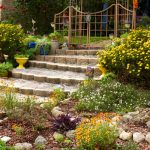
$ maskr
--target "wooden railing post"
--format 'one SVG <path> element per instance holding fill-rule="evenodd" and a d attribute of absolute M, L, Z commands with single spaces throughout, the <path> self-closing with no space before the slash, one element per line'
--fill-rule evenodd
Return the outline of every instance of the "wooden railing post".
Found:
<path fill-rule="evenodd" d="M 69 22 L 68 35 L 68 43 L 70 46 L 72 35 L 72 6 L 70 4 L 69 9 Z"/>
<path fill-rule="evenodd" d="M 115 16 L 114 29 L 114 34 L 117 38 L 118 34 L 118 1 L 116 0 L 115 9 Z"/>

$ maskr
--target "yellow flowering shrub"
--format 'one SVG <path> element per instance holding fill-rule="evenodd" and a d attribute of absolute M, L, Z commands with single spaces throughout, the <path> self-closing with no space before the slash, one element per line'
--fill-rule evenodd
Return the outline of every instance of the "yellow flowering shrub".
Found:
<path fill-rule="evenodd" d="M 99 57 L 99 64 L 100 64 L 104 67 L 110 72 L 114 72 L 118 74 L 119 75 L 123 75 L 127 78 L 130 79 L 128 78 L 136 79 L 144 81 L 149 81 L 150 79 L 150 30 L 146 29 L 138 29 L 134 31 L 133 31 L 124 39 L 117 39 L 117 44 L 114 44 L 102 52 L 104 53 L 98 53 Z"/>
<path fill-rule="evenodd" d="M 0 23 L 0 52 L 4 53 L 2 54 L 7 54 L 11 55 L 15 53 L 17 51 L 15 50 L 20 50 L 22 48 L 23 44 L 23 42 L 25 35 L 23 31 L 18 25 L 14 25 L 10 24 Z"/>
<path fill-rule="evenodd" d="M 76 143 L 78 148 L 81 149 L 93 150 L 96 146 L 97 147 L 100 149 L 106 149 L 112 147 L 114 143 L 117 138 L 117 127 L 116 123 L 114 126 L 112 119 L 111 118 L 117 115 L 114 113 L 101 113 L 96 116 L 90 119 L 86 119 L 82 121 L 80 125 L 77 127 L 75 132 L 76 136 Z M 119 119 L 119 116 L 118 117 Z"/>

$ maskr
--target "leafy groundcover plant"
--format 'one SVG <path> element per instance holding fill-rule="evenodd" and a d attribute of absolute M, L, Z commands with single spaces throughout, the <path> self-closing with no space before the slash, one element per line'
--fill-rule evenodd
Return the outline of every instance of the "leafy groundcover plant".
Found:
<path fill-rule="evenodd" d="M 82 150 L 83 149 L 90 150 L 94 150 L 94 148 L 101 149 L 101 150 L 112 149 L 117 138 L 117 129 L 116 125 L 112 125 L 111 117 L 115 114 L 109 113 L 101 113 L 91 119 L 86 119 L 82 121 L 80 125 L 76 128 L 76 139 L 77 147 Z"/>
<path fill-rule="evenodd" d="M 74 93 L 72 95 L 73 98 L 79 100 L 78 104 L 76 105 L 76 109 L 82 111 L 101 112 L 120 112 L 133 111 L 137 106 L 141 106 L 146 105 L 150 97 L 150 95 L 148 91 L 145 91 L 145 92 L 135 89 L 133 86 L 129 85 L 125 85 L 115 80 L 111 80 L 107 79 L 104 78 L 103 80 L 99 81 L 89 80 L 89 82 L 86 82 L 86 86 L 85 84 L 81 85 L 79 89 Z"/>

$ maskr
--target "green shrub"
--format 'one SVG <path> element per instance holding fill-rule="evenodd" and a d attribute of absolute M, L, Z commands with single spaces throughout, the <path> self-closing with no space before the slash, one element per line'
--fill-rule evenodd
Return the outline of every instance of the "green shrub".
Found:
<path fill-rule="evenodd" d="M 141 106 L 146 105 L 150 97 L 150 94 L 145 95 L 144 93 L 149 93 L 138 90 L 136 90 L 133 86 L 129 85 L 125 85 L 121 83 L 114 80 L 106 82 L 106 79 L 103 80 L 105 81 L 94 81 L 92 80 L 85 84 L 80 86 L 80 87 L 77 91 L 72 94 L 72 97 L 79 100 L 78 104 L 76 105 L 76 109 L 82 111 L 82 110 L 86 111 L 99 112 L 120 112 L 133 111 L 137 106 Z"/>
<path fill-rule="evenodd" d="M 11 63 L 7 62 L 8 63 L 1 63 L 0 66 L 0 77 L 7 77 L 8 75 L 8 71 L 13 68 L 13 65 Z"/>
<path fill-rule="evenodd" d="M 150 30 L 143 29 L 139 29 L 134 31 L 133 31 L 124 39 L 117 39 L 117 42 L 116 40 L 115 45 L 110 47 L 101 53 L 99 55 L 99 64 L 100 64 L 110 72 L 113 72 L 117 74 L 117 75 L 125 80 L 130 81 L 141 83 L 139 82 L 144 82 L 147 84 L 146 85 L 150 86 Z"/>
<path fill-rule="evenodd" d="M 14 52 L 21 50 L 21 49 L 23 46 L 23 42 L 25 35 L 22 29 L 17 25 L 7 24 L 2 24 L 1 22 L 0 27 L 0 52 L 1 50 L 3 54 L 7 54 L 12 55 L 16 53 Z"/>

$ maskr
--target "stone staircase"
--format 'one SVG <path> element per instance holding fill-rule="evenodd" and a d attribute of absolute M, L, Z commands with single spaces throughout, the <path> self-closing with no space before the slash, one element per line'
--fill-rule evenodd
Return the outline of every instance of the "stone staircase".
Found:
<path fill-rule="evenodd" d="M 77 89 L 79 83 L 86 79 L 85 73 L 87 66 L 92 66 L 94 69 L 94 73 L 95 79 L 99 77 L 100 73 L 97 67 L 96 68 L 97 61 L 96 54 L 98 50 L 61 50 L 59 49 L 55 51 L 55 54 L 51 55 L 40 56 L 36 56 L 36 60 L 33 60 L 29 61 L 30 67 L 26 69 L 13 69 L 12 72 L 12 78 L 7 81 L 8 82 L 12 82 L 14 86 L 19 92 L 23 94 L 34 95 L 45 97 L 49 96 L 50 94 L 56 86 L 61 85 L 64 89 L 65 92 L 69 92 L 74 90 Z"/>

